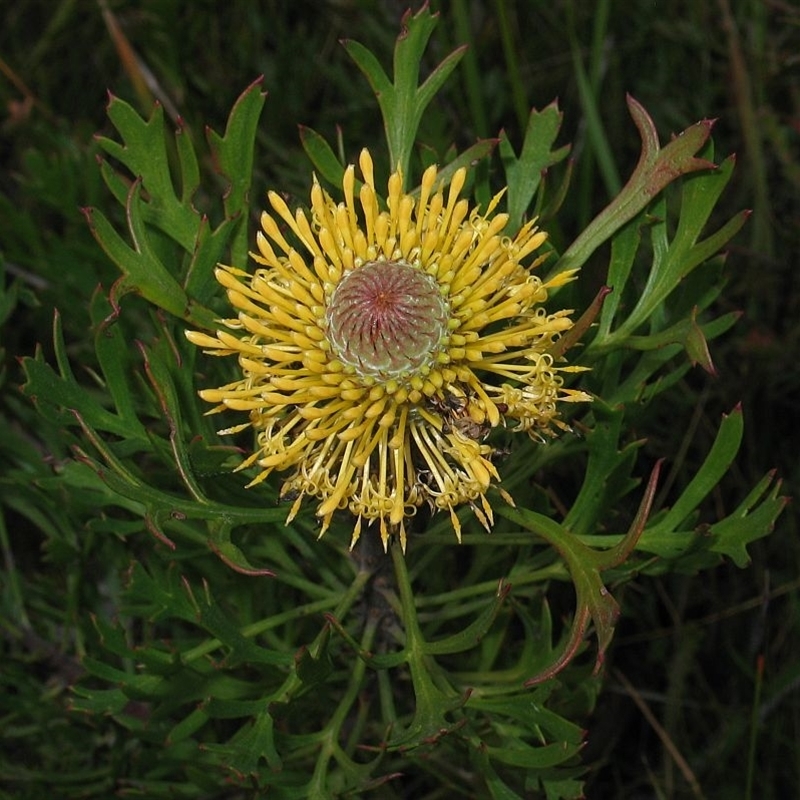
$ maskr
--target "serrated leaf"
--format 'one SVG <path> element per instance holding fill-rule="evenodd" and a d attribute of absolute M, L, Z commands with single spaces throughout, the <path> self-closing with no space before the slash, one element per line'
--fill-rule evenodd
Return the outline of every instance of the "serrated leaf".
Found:
<path fill-rule="evenodd" d="M 224 135 L 220 135 L 207 128 L 207 138 L 216 167 L 230 185 L 224 197 L 224 208 L 227 219 L 239 218 L 241 222 L 237 229 L 232 246 L 232 263 L 246 264 L 248 243 L 246 224 L 249 206 L 249 196 L 253 173 L 254 151 L 257 128 L 267 95 L 261 89 L 262 78 L 258 78 L 237 99 L 228 118 Z"/>
<path fill-rule="evenodd" d="M 702 241 L 698 239 L 718 197 L 730 178 L 734 159 L 727 159 L 717 170 L 701 175 L 692 176 L 684 185 L 677 232 L 672 240 L 668 242 L 666 221 L 662 219 L 651 227 L 655 257 L 646 285 L 639 295 L 638 302 L 627 318 L 611 335 L 610 340 L 622 341 L 650 319 L 656 310 L 692 270 L 709 259 L 723 247 L 743 226 L 748 216 L 745 212 L 736 215 L 717 231 Z"/>
<path fill-rule="evenodd" d="M 232 740 L 223 744 L 205 744 L 206 750 L 223 758 L 227 767 L 242 776 L 247 776 L 257 773 L 261 762 L 265 761 L 272 770 L 281 770 L 282 761 L 275 747 L 272 716 L 265 711 L 255 717 L 253 721 L 238 732 Z"/>
<path fill-rule="evenodd" d="M 238 549 L 233 545 L 228 546 L 230 531 L 234 526 L 248 522 L 284 522 L 285 509 L 272 507 L 227 505 L 210 501 L 202 503 L 148 484 L 145 477 L 136 473 L 129 463 L 119 457 L 109 445 L 78 411 L 73 413 L 80 425 L 86 438 L 102 457 L 104 465 L 96 461 L 87 453 L 78 450 L 79 458 L 93 470 L 110 490 L 108 500 L 126 508 L 134 509 L 141 515 L 152 532 L 172 550 L 177 546 L 165 535 L 164 525 L 168 525 L 196 542 L 199 533 L 185 524 L 187 520 L 199 519 L 212 526 L 212 535 L 206 540 L 209 546 L 236 563 Z M 244 560 L 242 565 L 250 574 L 267 575 L 267 570 L 245 566 Z"/>
<path fill-rule="evenodd" d="M 142 428 L 136 416 L 123 418 L 109 411 L 100 404 L 94 395 L 78 384 L 70 368 L 64 341 L 60 315 L 55 313 L 53 328 L 53 339 L 59 373 L 43 361 L 40 354 L 33 358 L 27 357 L 21 360 L 26 379 L 23 390 L 43 412 L 48 408 L 56 411 L 55 419 L 66 426 L 76 423 L 76 414 L 80 414 L 92 426 L 124 438 L 138 439 L 142 436 Z"/>
<path fill-rule="evenodd" d="M 173 375 L 177 368 L 178 354 L 166 345 L 166 337 L 160 340 L 154 347 L 146 348 L 140 342 L 139 349 L 142 353 L 146 373 L 156 395 L 164 417 L 168 423 L 170 443 L 176 466 L 184 484 L 193 498 L 199 503 L 205 504 L 209 502 L 195 479 L 191 461 L 183 434 L 185 427 L 183 421 L 183 407 Z"/>
<path fill-rule="evenodd" d="M 750 557 L 747 551 L 747 545 L 767 535 L 772 531 L 775 521 L 789 502 L 789 498 L 779 495 L 780 481 L 774 483 L 774 473 L 769 473 L 754 488 L 740 506 L 729 516 L 711 526 L 708 533 L 714 538 L 710 550 L 730 557 L 738 567 L 746 567 L 750 562 Z"/>
<path fill-rule="evenodd" d="M 577 725 L 547 708 L 546 703 L 552 693 L 552 686 L 546 684 L 526 693 L 511 696 L 470 698 L 465 706 L 471 710 L 476 710 L 486 714 L 492 724 L 500 725 L 503 718 L 508 718 L 520 723 L 523 728 L 532 733 L 544 730 L 550 735 L 546 738 L 580 747 L 584 739 L 584 731 Z"/>
<path fill-rule="evenodd" d="M 402 29 L 395 46 L 393 65 L 393 84 L 376 58 L 367 48 L 351 39 L 343 42 L 344 47 L 367 78 L 375 93 L 383 118 L 392 170 L 399 169 L 407 181 L 410 157 L 423 112 L 457 64 L 464 52 L 463 46 L 448 55 L 430 74 L 422 86 L 418 86 L 420 66 L 429 39 L 438 21 L 438 14 L 432 14 L 426 4 L 415 15 L 408 11 L 402 19 Z"/>
<path fill-rule="evenodd" d="M 180 582 L 180 577 L 173 566 L 168 570 L 148 571 L 138 562 L 134 562 L 128 574 L 128 582 L 124 598 L 124 610 L 150 622 L 173 618 L 196 624 L 199 612 Z"/>
<path fill-rule="evenodd" d="M 569 530 L 548 517 L 522 508 L 499 507 L 497 512 L 526 528 L 552 545 L 563 559 L 569 571 L 576 592 L 576 609 L 571 626 L 560 652 L 552 662 L 525 682 L 525 686 L 533 686 L 551 678 L 567 666 L 578 652 L 590 623 L 593 623 L 598 645 L 595 672 L 601 667 L 607 647 L 610 643 L 620 608 L 603 583 L 601 573 L 624 562 L 633 550 L 642 534 L 654 498 L 660 467 L 658 463 L 651 475 L 636 515 L 627 534 L 613 547 L 606 551 L 597 550 L 584 544 Z"/>
<path fill-rule="evenodd" d="M 611 253 L 606 283 L 612 291 L 604 303 L 601 311 L 598 329 L 595 337 L 595 341 L 602 341 L 607 338 L 610 332 L 612 323 L 622 302 L 624 290 L 630 276 L 641 241 L 641 230 L 645 220 L 640 216 L 627 223 L 613 238 L 611 244 Z"/>
<path fill-rule="evenodd" d="M 180 203 L 187 208 L 193 208 L 193 198 L 200 185 L 200 171 L 195 149 L 188 131 L 180 120 L 175 132 L 176 148 L 180 167 L 181 185 Z"/>
<path fill-rule="evenodd" d="M 695 157 L 708 140 L 712 125 L 711 121 L 703 120 L 686 129 L 663 148 L 659 147 L 658 135 L 653 122 L 643 107 L 632 97 L 628 95 L 628 108 L 640 135 L 641 145 L 640 157 L 632 175 L 621 191 L 609 205 L 598 214 L 562 255 L 549 275 L 548 279 L 563 271 L 580 268 L 595 250 L 647 206 L 664 188 L 681 175 L 700 170 L 714 169 L 715 165 L 706 159 Z"/>
<path fill-rule="evenodd" d="M 713 376 L 717 375 L 712 359 L 711 354 L 708 347 L 708 343 L 701 326 L 697 323 L 696 316 L 697 309 L 694 309 L 691 318 L 688 322 L 688 329 L 686 334 L 685 343 L 686 351 L 693 365 L 699 364 L 706 372 Z"/>
<path fill-rule="evenodd" d="M 223 199 L 225 218 L 215 229 L 194 208 L 192 200 L 200 185 L 199 165 L 193 145 L 186 130 L 180 125 L 175 133 L 177 168 L 180 173 L 180 193 L 173 185 L 162 109 L 158 106 L 147 123 L 127 104 L 113 97 L 107 112 L 123 138 L 121 143 L 99 136 L 100 146 L 130 171 L 135 180 L 131 182 L 105 162 L 101 162 L 101 174 L 115 197 L 126 206 L 132 249 L 116 232 L 102 213 L 94 208 L 84 210 L 94 236 L 124 275 L 112 288 L 112 303 L 128 292 L 137 292 L 152 303 L 200 327 L 213 329 L 215 315 L 204 306 L 215 292 L 213 269 L 223 257 L 226 248 L 231 246 L 233 263 L 245 263 L 247 256 L 247 213 L 252 172 L 256 126 L 265 100 L 257 80 L 239 98 L 230 113 L 224 137 L 208 130 L 208 139 L 216 167 L 229 183 Z M 186 255 L 173 257 L 155 245 L 162 233 L 178 244 Z"/>
<path fill-rule="evenodd" d="M 273 651 L 258 645 L 252 640 L 242 635 L 237 624 L 210 596 L 202 598 L 197 598 L 199 613 L 198 623 L 207 631 L 220 640 L 230 650 L 225 662 L 232 666 L 240 664 L 254 664 L 277 665 L 285 666 L 292 663 L 292 656 L 288 653 Z"/>
<path fill-rule="evenodd" d="M 149 301 L 180 318 L 184 316 L 188 305 L 186 294 L 158 257 L 152 248 L 141 208 L 141 181 L 137 180 L 132 185 L 127 198 L 128 221 L 134 247 L 129 246 L 117 232 L 102 212 L 96 209 L 84 209 L 92 233 L 102 248 L 123 273 L 112 289 L 112 302 L 117 303 L 120 297 L 129 292 L 136 292 Z"/>
<path fill-rule="evenodd" d="M 251 577 L 271 577 L 276 574 L 268 568 L 254 566 L 236 544 L 230 540 L 232 525 L 224 519 L 219 519 L 209 523 L 209 534 L 208 543 L 213 552 L 227 565 L 241 574 Z"/>
<path fill-rule="evenodd" d="M 191 205 L 178 196 L 173 183 L 166 144 L 166 133 L 163 110 L 161 104 L 156 104 L 149 120 L 144 121 L 129 104 L 113 95 L 107 108 L 108 117 L 123 139 L 122 144 L 105 137 L 97 137 L 98 144 L 111 156 L 126 166 L 135 179 L 140 181 L 146 189 L 149 220 L 187 250 L 191 250 L 198 218 Z M 192 171 L 185 178 L 186 188 L 192 193 L 196 169 L 187 158 L 186 145 L 182 145 L 182 162 Z"/>
<path fill-rule="evenodd" d="M 190 299 L 190 307 L 186 317 L 188 322 L 213 331 L 216 325 L 216 316 L 203 306 L 217 294 L 219 286 L 214 277 L 214 270 L 221 261 L 235 233 L 244 226 L 240 218 L 224 219 L 216 228 L 212 229 L 207 218 L 203 217 L 198 228 L 192 254 L 187 267 L 184 288 Z"/>
<path fill-rule="evenodd" d="M 298 678 L 309 688 L 325 681 L 334 669 L 329 650 L 330 638 L 330 626 L 326 625 L 318 639 L 319 646 L 316 650 L 316 655 L 313 655 L 307 647 L 303 647 L 294 655 L 295 667 Z"/>
<path fill-rule="evenodd" d="M 540 112 L 535 108 L 531 110 L 528 121 L 519 158 L 515 154 L 514 150 L 506 136 L 501 136 L 499 150 L 505 173 L 508 190 L 507 197 L 509 220 L 507 230 L 512 233 L 518 230 L 540 184 L 543 172 L 549 167 L 564 159 L 568 155 L 569 145 L 553 151 L 552 147 L 560 131 L 563 115 L 554 101 Z"/>

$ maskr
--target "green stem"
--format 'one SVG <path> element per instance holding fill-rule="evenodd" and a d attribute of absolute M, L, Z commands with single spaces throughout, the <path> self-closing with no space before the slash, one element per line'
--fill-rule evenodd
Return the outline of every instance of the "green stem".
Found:
<path fill-rule="evenodd" d="M 333 613 L 337 619 L 345 617 L 362 592 L 364 587 L 372 575 L 371 571 L 362 568 L 356 575 L 352 583 L 340 600 Z M 296 671 L 292 671 L 283 685 L 274 695 L 274 699 L 284 702 L 288 702 L 297 690 L 302 687 L 302 682 Z M 309 654 L 313 657 L 317 657 L 326 632 L 326 627 L 323 628 L 314 640 L 308 647 Z"/>
<path fill-rule="evenodd" d="M 283 613 L 267 617 L 242 628 L 241 633 L 245 638 L 251 638 L 287 622 L 324 611 L 334 606 L 337 598 L 331 597 L 330 599 L 317 601 L 293 608 Z M 212 637 L 182 654 L 182 662 L 187 664 L 205 656 L 222 646 L 221 640 Z"/>
<path fill-rule="evenodd" d="M 340 744 L 340 735 L 351 709 L 358 699 L 362 686 L 366 669 L 365 661 L 357 658 L 346 690 L 334 713 L 322 732 L 322 746 L 318 756 L 312 780 L 307 788 L 308 797 L 328 797 L 329 793 L 326 788 L 329 761 L 333 758 L 346 764 L 351 763 L 350 758 Z M 361 650 L 368 651 L 372 647 L 379 618 L 372 616 L 368 618 L 361 641 Z"/>
<path fill-rule="evenodd" d="M 439 673 L 439 669 L 432 657 L 426 654 L 426 643 L 420 627 L 405 558 L 399 543 L 395 542 L 392 547 L 392 556 L 394 564 L 396 581 L 400 597 L 400 608 L 406 636 L 404 654 L 411 678 L 416 706 L 413 719 L 407 728 L 396 735 L 389 745 L 411 747 L 433 742 L 456 726 L 449 717 L 467 699 L 457 694 L 444 675 Z"/>
<path fill-rule="evenodd" d="M 750 738 L 748 746 L 745 800 L 752 800 L 756 766 L 756 756 L 759 727 L 759 714 L 761 706 L 761 694 L 763 686 L 764 660 L 763 654 L 757 657 L 754 698 L 751 713 Z"/>

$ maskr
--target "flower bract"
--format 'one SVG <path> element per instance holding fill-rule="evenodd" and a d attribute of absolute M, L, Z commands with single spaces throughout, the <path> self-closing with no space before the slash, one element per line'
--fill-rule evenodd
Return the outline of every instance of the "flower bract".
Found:
<path fill-rule="evenodd" d="M 566 427 L 559 417 L 560 403 L 590 399 L 584 393 L 563 387 L 563 373 L 579 369 L 556 362 L 550 350 L 572 323 L 569 310 L 548 313 L 544 306 L 549 290 L 571 279 L 569 272 L 545 283 L 532 271 L 545 236 L 531 220 L 512 236 L 505 234 L 507 214 L 496 212 L 502 192 L 482 212 L 460 196 L 468 176 L 465 169 L 456 170 L 447 184 L 433 165 L 426 170 L 417 194 L 405 193 L 399 170 L 390 176 L 384 201 L 376 190 L 372 158 L 366 149 L 359 156 L 360 184 L 352 164 L 344 172 L 341 201 L 333 199 L 315 179 L 311 188 L 310 211 L 290 209 L 278 193 L 268 193 L 271 212 L 262 214 L 253 273 L 229 266 L 218 266 L 216 274 L 238 316 L 223 320 L 215 336 L 191 330 L 187 338 L 213 355 L 237 357 L 241 376 L 228 385 L 199 392 L 202 398 L 215 404 L 212 413 L 228 409 L 247 413 L 248 421 L 221 432 L 230 434 L 251 426 L 255 434 L 254 450 L 239 468 L 259 467 L 251 486 L 276 472 L 285 474 L 281 495 L 294 502 L 288 515 L 291 522 L 306 497 L 315 498 L 323 535 L 336 512 L 347 510 L 355 517 L 351 545 L 360 538 L 363 522 L 376 523 L 385 548 L 393 533 L 406 545 L 406 523 L 422 505 L 449 512 L 456 535 L 462 537 L 456 508 L 467 504 L 488 530 L 494 521 L 486 493 L 494 484 L 506 499 L 493 458 L 492 430 L 500 426 L 538 438 Z"/>

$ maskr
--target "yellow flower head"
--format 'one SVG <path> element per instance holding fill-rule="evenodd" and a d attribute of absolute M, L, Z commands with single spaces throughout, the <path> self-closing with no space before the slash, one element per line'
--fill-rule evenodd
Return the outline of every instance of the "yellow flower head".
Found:
<path fill-rule="evenodd" d="M 549 289 L 571 278 L 563 274 L 547 285 L 522 264 L 547 238 L 529 222 L 513 238 L 503 235 L 508 215 L 494 212 L 502 193 L 494 197 L 484 215 L 459 196 L 466 179 L 466 169 L 456 171 L 448 187 L 440 184 L 435 166 L 425 170 L 418 197 L 404 193 L 400 171 L 390 175 L 385 207 L 376 193 L 372 159 L 365 149 L 358 160 L 364 181 L 357 190 L 353 165 L 344 172 L 342 202 L 336 203 L 315 180 L 311 192 L 311 212 L 291 212 L 279 194 L 268 193 L 273 213 L 262 213 L 254 274 L 223 265 L 215 272 L 239 318 L 225 320 L 215 336 L 188 331 L 188 339 L 215 355 L 237 355 L 243 377 L 228 385 L 199 392 L 202 398 L 217 405 L 212 412 L 230 409 L 248 412 L 250 421 L 220 433 L 232 433 L 251 426 L 256 433 L 255 451 L 239 468 L 256 465 L 261 469 L 251 486 L 277 471 L 292 471 L 283 484 L 282 497 L 294 500 L 287 522 L 295 517 L 304 496 L 315 497 L 323 535 L 337 510 L 348 509 L 356 518 L 351 547 L 360 537 L 362 521 L 378 522 L 384 548 L 393 531 L 406 543 L 404 522 L 422 503 L 449 511 L 458 540 L 462 532 L 454 508 L 467 502 L 487 530 L 494 521 L 485 493 L 498 477 L 487 436 L 499 424 L 537 437 L 559 426 L 557 402 L 589 399 L 582 393 L 562 388 L 562 371 L 548 351 L 572 323 L 566 310 L 550 314 L 542 307 Z"/>

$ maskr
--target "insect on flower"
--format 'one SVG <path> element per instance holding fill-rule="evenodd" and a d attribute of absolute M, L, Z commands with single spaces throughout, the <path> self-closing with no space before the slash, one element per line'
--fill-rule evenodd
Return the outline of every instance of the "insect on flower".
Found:
<path fill-rule="evenodd" d="M 215 336 L 196 331 L 187 332 L 188 339 L 215 356 L 237 356 L 242 376 L 226 386 L 199 392 L 218 411 L 229 409 L 248 413 L 248 421 L 222 432 L 231 433 L 251 426 L 255 434 L 255 450 L 238 468 L 260 468 L 250 485 L 258 484 L 274 472 L 287 472 L 281 495 L 292 503 L 287 522 L 297 514 L 305 497 L 315 498 L 323 536 L 336 511 L 349 510 L 355 517 L 351 546 L 360 538 L 363 521 L 377 522 L 384 548 L 394 533 L 406 548 L 406 521 L 424 503 L 449 512 L 457 538 L 462 532 L 455 508 L 469 504 L 487 530 L 494 522 L 486 492 L 499 481 L 489 434 L 499 425 L 537 437 L 566 427 L 559 417 L 560 403 L 590 400 L 586 393 L 563 387 L 563 373 L 581 369 L 556 362 L 549 349 L 572 324 L 569 310 L 545 311 L 549 291 L 574 277 L 564 272 L 546 284 L 532 272 L 546 235 L 528 221 L 513 237 L 504 233 L 508 215 L 495 212 L 503 193 L 496 195 L 483 213 L 460 196 L 468 171 L 459 168 L 444 185 L 435 166 L 425 170 L 418 195 L 406 194 L 399 170 L 390 175 L 385 202 L 377 194 L 371 155 L 365 149 L 358 159 L 363 181 L 357 191 L 354 166 L 344 172 L 342 200 L 336 201 L 314 180 L 310 212 L 292 211 L 275 191 L 268 194 L 272 212 L 262 214 L 253 274 L 223 265 L 215 272 L 238 316 L 223 321 Z"/>

